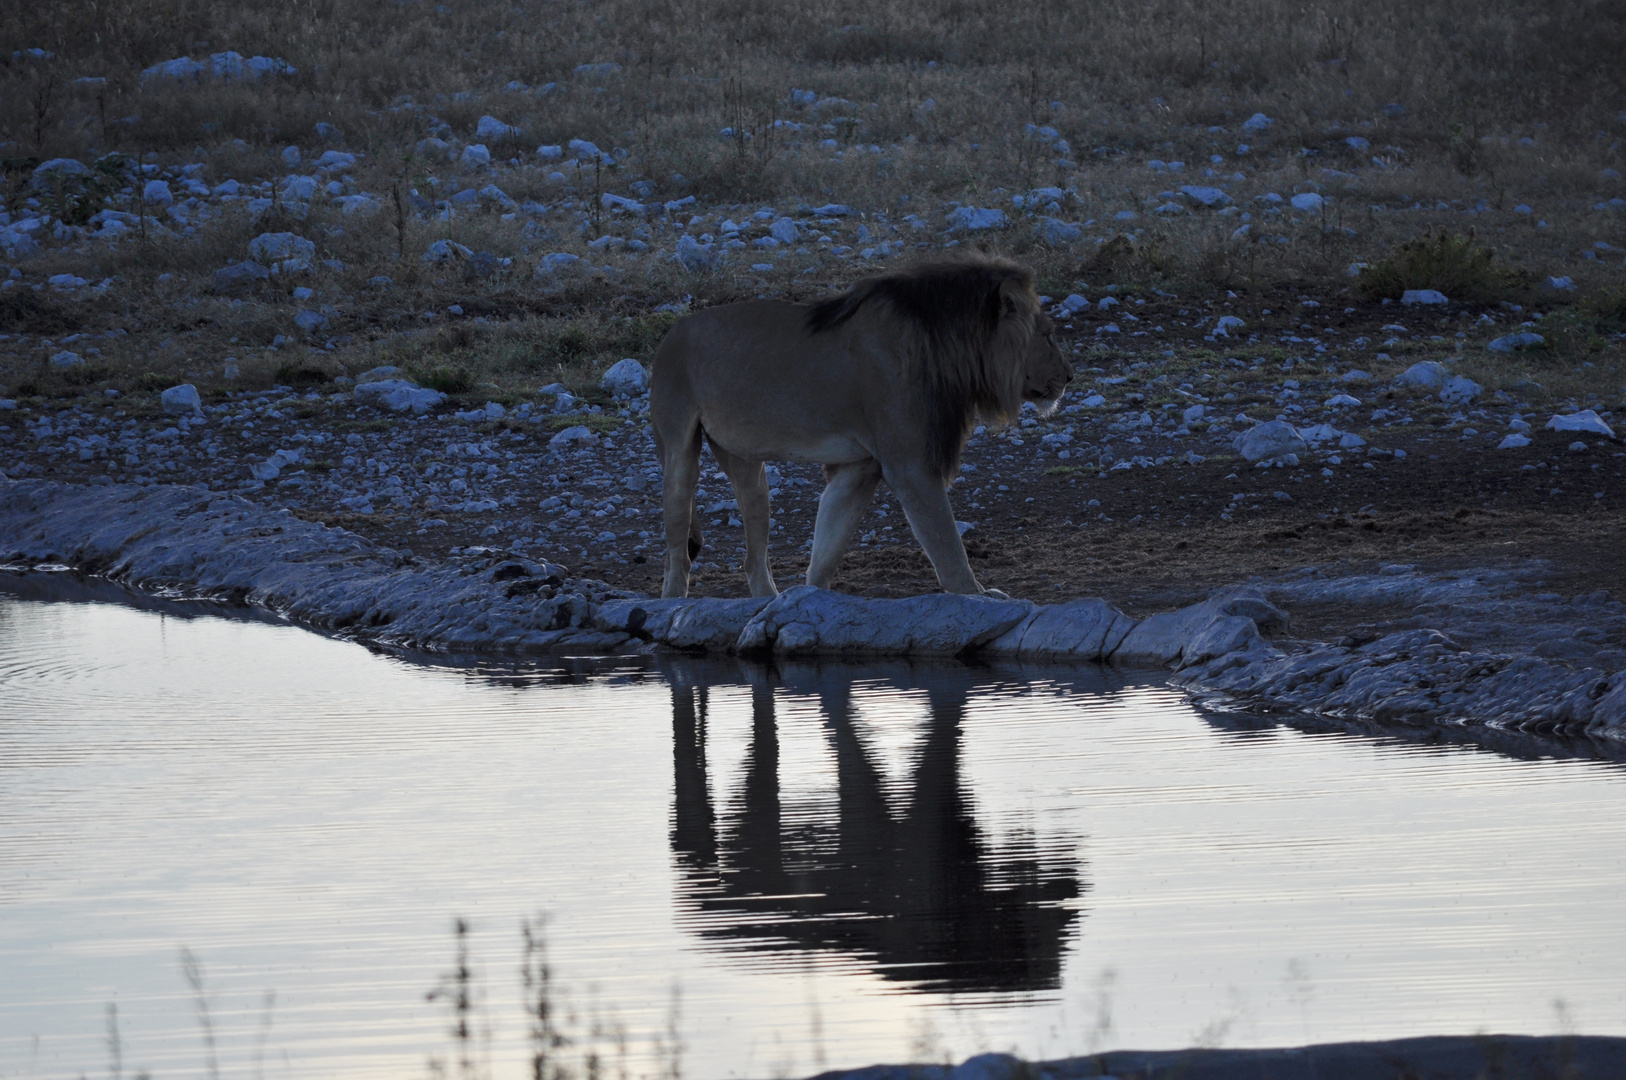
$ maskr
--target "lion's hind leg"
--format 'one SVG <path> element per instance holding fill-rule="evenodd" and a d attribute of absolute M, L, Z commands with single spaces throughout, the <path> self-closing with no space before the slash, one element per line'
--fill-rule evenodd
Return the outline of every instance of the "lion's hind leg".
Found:
<path fill-rule="evenodd" d="M 662 598 L 687 596 L 690 568 L 703 540 L 699 530 L 696 497 L 700 468 L 701 432 L 697 423 L 692 430 L 679 439 L 656 437 L 662 460 L 663 488 L 662 498 L 666 559 Z"/>
<path fill-rule="evenodd" d="M 768 563 L 768 539 L 771 520 L 770 500 L 763 462 L 746 459 L 734 455 L 711 441 L 711 449 L 720 466 L 732 483 L 745 533 L 746 549 L 744 568 L 751 595 L 757 597 L 778 595 Z"/>
<path fill-rule="evenodd" d="M 844 553 L 873 498 L 874 491 L 881 478 L 881 468 L 877 461 L 869 459 L 859 462 L 825 466 L 826 486 L 819 502 L 806 584 L 828 589 Z"/>

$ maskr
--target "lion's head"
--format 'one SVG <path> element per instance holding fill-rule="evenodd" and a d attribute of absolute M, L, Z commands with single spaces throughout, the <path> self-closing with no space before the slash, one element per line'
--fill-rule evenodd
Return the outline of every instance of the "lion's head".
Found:
<path fill-rule="evenodd" d="M 926 263 L 858 282 L 848 292 L 813 306 L 806 317 L 809 330 L 816 334 L 839 326 L 868 306 L 885 313 L 905 347 L 920 405 L 927 413 L 928 451 L 932 466 L 946 478 L 956 474 L 964 444 L 978 418 L 997 425 L 1015 422 L 1025 401 L 1031 402 L 1044 414 L 1054 409 L 1071 377 L 1071 368 L 1054 341 L 1054 323 L 1041 309 L 1032 271 L 1007 259 L 980 255 L 953 260 Z"/>

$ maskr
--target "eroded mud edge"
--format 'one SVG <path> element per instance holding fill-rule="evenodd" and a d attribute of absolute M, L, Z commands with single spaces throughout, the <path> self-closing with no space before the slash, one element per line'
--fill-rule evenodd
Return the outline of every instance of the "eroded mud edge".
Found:
<path fill-rule="evenodd" d="M 0 561 L 20 566 L 63 564 L 149 592 L 225 599 L 263 609 L 324 632 L 380 645 L 433 652 L 560 653 L 648 652 L 663 648 L 765 655 L 890 656 L 975 656 L 1034 662 L 1084 662 L 1173 670 L 1173 682 L 1200 697 L 1252 709 L 1305 713 L 1347 720 L 1436 724 L 1626 741 L 1626 663 L 1613 663 L 1619 651 L 1585 646 L 1626 636 L 1626 605 L 1602 593 L 1569 599 L 1535 591 L 1514 571 L 1427 574 L 1392 566 L 1377 574 L 1322 578 L 1313 573 L 1226 589 L 1198 604 L 1136 620 L 1099 598 L 1052 604 L 939 594 L 896 600 L 864 598 L 799 587 L 771 600 L 654 600 L 571 574 L 561 565 L 488 553 L 431 564 L 349 533 L 198 486 L 82 486 L 43 481 L 0 481 Z M 1291 611 L 1299 604 L 1409 611 L 1410 617 L 1330 643 L 1291 638 Z M 1571 645 L 1561 656 L 1536 654 L 1555 640 Z"/>

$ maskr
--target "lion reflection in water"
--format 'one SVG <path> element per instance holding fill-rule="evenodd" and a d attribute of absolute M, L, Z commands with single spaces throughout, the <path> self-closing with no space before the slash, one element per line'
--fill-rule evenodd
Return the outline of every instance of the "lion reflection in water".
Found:
<path fill-rule="evenodd" d="M 663 597 L 687 596 L 690 565 L 703 543 L 695 497 L 703 438 L 733 485 L 746 535 L 745 572 L 752 596 L 777 594 L 768 566 L 769 500 L 764 461 L 816 462 L 825 466 L 826 484 L 817 512 L 807 583 L 827 588 L 880 480 L 888 482 L 945 590 L 962 593 L 983 592 L 970 567 L 946 493 L 975 422 L 1011 423 L 1029 401 L 1044 415 L 1054 409 L 1072 375 L 1037 296 L 1032 271 L 1004 259 L 983 257 L 931 263 L 861 281 L 845 293 L 811 305 L 769 299 L 721 306 L 688 316 L 673 326 L 653 358 L 651 419 L 664 473 L 663 504 L 666 550 Z"/>

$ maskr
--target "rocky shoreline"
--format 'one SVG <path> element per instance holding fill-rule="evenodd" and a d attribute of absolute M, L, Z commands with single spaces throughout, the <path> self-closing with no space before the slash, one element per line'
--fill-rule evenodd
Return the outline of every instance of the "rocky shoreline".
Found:
<path fill-rule="evenodd" d="M 621 653 L 671 649 L 762 656 L 910 656 L 1091 663 L 1173 671 L 1173 682 L 1203 699 L 1258 711 L 1290 711 L 1345 720 L 1423 723 L 1626 741 L 1626 661 L 1609 650 L 1582 650 L 1574 656 L 1537 655 L 1542 641 L 1569 640 L 1579 627 L 1614 633 L 1626 627 L 1626 605 L 1601 592 L 1566 602 L 1552 594 L 1527 594 L 1513 571 L 1427 575 L 1403 566 L 1385 566 L 1378 574 L 1322 578 L 1313 572 L 1221 590 L 1200 603 L 1135 620 L 1100 598 L 1041 605 L 1025 600 L 935 594 L 884 600 L 797 586 L 772 599 L 658 600 L 572 574 L 562 565 L 479 550 L 433 563 L 322 524 L 198 486 L 71 485 L 47 481 L 0 481 L 0 561 L 19 567 L 63 565 L 162 595 L 214 597 L 265 609 L 313 629 L 383 646 L 439 652 Z M 1290 637 L 1293 606 L 1351 599 L 1411 606 L 1410 621 L 1329 643 Z"/>

